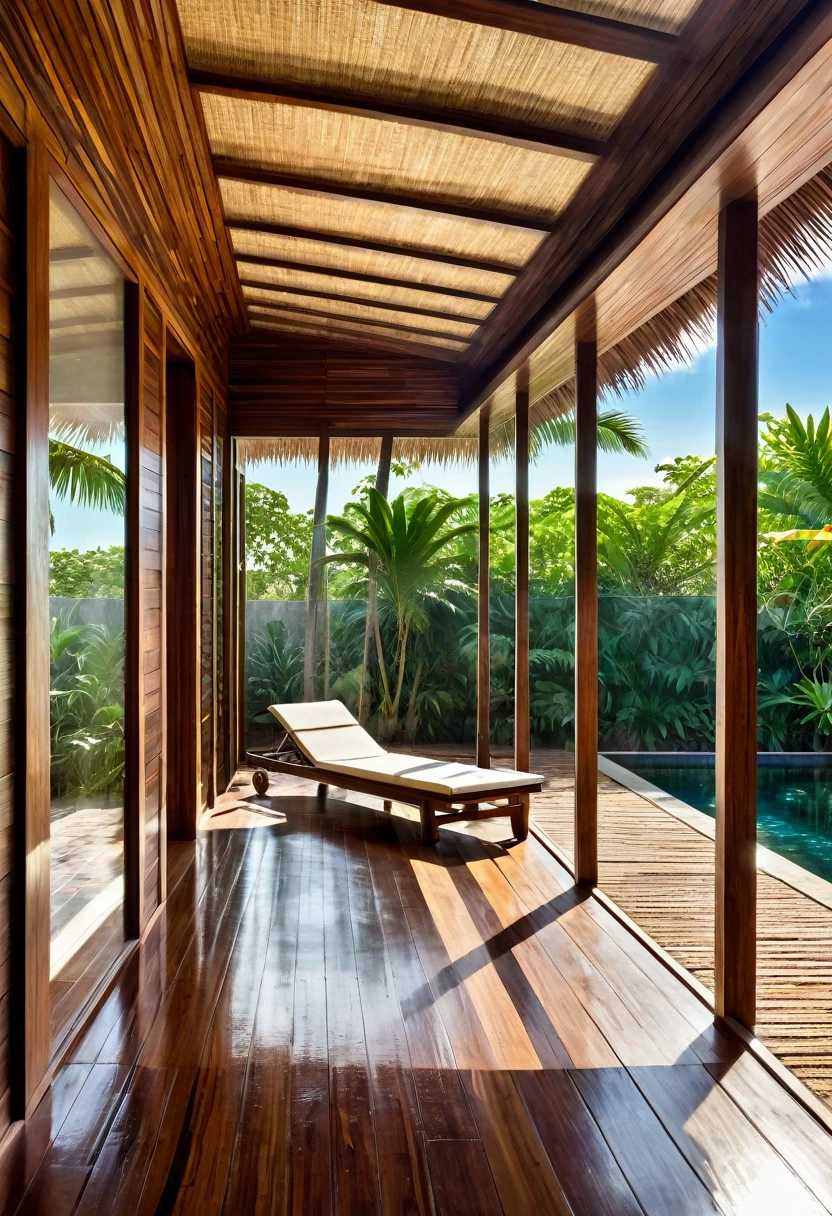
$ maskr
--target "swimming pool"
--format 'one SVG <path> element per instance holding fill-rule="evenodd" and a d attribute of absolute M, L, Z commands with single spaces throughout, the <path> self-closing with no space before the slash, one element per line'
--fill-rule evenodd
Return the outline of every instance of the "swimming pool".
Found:
<path fill-rule="evenodd" d="M 832 882 L 832 765 L 811 762 L 811 758 L 800 756 L 801 764 L 761 763 L 758 769 L 758 843 Z M 712 758 L 690 757 L 694 763 L 674 763 L 670 758 L 658 760 L 648 755 L 629 755 L 617 753 L 608 757 L 676 798 L 711 816 L 715 817 L 715 777 Z"/>

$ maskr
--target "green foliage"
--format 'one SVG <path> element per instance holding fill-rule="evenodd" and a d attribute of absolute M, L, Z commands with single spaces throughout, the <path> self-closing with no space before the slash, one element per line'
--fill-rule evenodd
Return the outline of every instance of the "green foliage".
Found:
<path fill-rule="evenodd" d="M 122 792 L 124 776 L 124 629 L 76 623 L 71 616 L 58 615 L 51 622 L 50 720 L 51 724 L 51 783 L 53 797 L 94 797 Z"/>
<path fill-rule="evenodd" d="M 249 599 L 301 600 L 306 596 L 313 526 L 312 512 L 292 512 L 285 494 L 257 483 L 247 483 L 245 499 L 246 551 L 246 594 Z"/>
<path fill-rule="evenodd" d="M 271 621 L 254 633 L 248 648 L 246 681 L 248 718 L 249 724 L 271 724 L 274 720 L 268 711 L 268 705 L 301 700 L 303 684 L 303 647 L 293 642 L 285 624 L 279 621 Z"/>
<path fill-rule="evenodd" d="M 122 515 L 125 513 L 126 495 L 126 480 L 124 472 L 118 468 L 108 458 L 98 456 L 59 439 L 49 438 L 49 474 L 52 493 L 58 498 L 67 498 L 73 503 Z"/>
<path fill-rule="evenodd" d="M 598 412 L 597 425 L 597 445 L 599 450 L 610 453 L 624 453 L 638 457 L 647 457 L 648 450 L 641 424 L 636 418 L 616 410 L 604 410 Z M 548 445 L 569 446 L 575 443 L 576 427 L 574 410 L 566 414 L 539 423 L 533 428 L 530 438 L 530 452 L 532 459 L 537 458 Z"/>
<path fill-rule="evenodd" d="M 50 551 L 50 596 L 74 598 L 124 598 L 124 546 L 112 546 L 107 549 L 99 548 L 85 551 L 61 549 Z"/>

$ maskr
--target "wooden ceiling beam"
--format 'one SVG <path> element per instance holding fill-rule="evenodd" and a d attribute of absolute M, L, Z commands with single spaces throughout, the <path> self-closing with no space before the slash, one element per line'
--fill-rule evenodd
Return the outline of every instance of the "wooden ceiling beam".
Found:
<path fill-rule="evenodd" d="M 200 92 L 244 100 L 286 105 L 398 123 L 402 125 L 488 140 L 541 152 L 552 153 L 593 162 L 605 153 L 605 142 L 587 136 L 539 126 L 489 113 L 475 113 L 442 106 L 380 98 L 343 89 L 292 82 L 277 82 L 191 70 L 189 76 L 192 85 Z"/>
<path fill-rule="evenodd" d="M 335 330 L 311 321 L 291 320 L 290 324 L 303 332 L 303 337 L 323 337 L 337 346 L 341 339 L 353 347 L 357 344 L 368 352 L 392 353 L 411 356 L 428 361 L 437 360 L 459 365 L 460 353 L 446 348 L 423 344 L 418 344 L 407 338 L 397 338 L 383 334 L 373 335 L 356 333 L 346 330 Z M 243 341 L 265 345 L 279 337 L 292 339 L 292 331 L 264 321 L 250 329 Z M 263 405 L 268 409 L 271 404 L 271 395 L 266 395 L 262 401 L 258 398 L 252 399 L 254 405 Z M 232 391 L 237 395 L 246 390 L 237 384 Z M 296 432 L 300 436 L 309 427 L 299 426 Z M 406 431 L 396 428 L 396 435 L 406 435 Z M 365 434 L 366 430 L 355 433 Z M 253 432 L 245 432 L 253 436 Z"/>
<path fill-rule="evenodd" d="M 377 0 L 382 4 L 522 34 L 650 62 L 661 62 L 676 49 L 679 40 L 675 35 L 534 0 Z"/>
<path fill-rule="evenodd" d="M 492 304 L 500 303 L 500 297 L 432 284 L 427 284 L 412 280 L 384 277 L 323 265 L 302 263 L 290 260 L 235 252 L 235 258 L 239 266 L 241 262 L 261 266 L 267 266 L 302 273 L 311 273 L 350 280 L 442 295 Z"/>
<path fill-rule="evenodd" d="M 367 238 L 355 238 L 331 233 L 249 219 L 227 219 L 226 223 L 230 230 L 246 231 L 288 237 L 401 256 L 405 256 L 480 271 L 503 274 L 516 277 L 523 268 L 512 264 L 495 261 L 473 259 L 405 245 L 385 243 Z"/>
<path fill-rule="evenodd" d="M 443 201 L 431 195 L 375 190 L 365 186 L 258 167 L 246 162 L 224 157 L 214 157 L 213 164 L 218 178 L 255 183 L 305 191 L 330 197 L 357 199 L 416 209 L 539 232 L 552 232 L 557 222 L 556 216 L 524 215 L 514 212 L 462 203 Z"/>
<path fill-rule="evenodd" d="M 249 301 L 249 318 L 253 320 L 252 308 L 280 314 L 293 313 L 323 318 L 342 324 L 365 326 L 415 334 L 422 336 L 439 338 L 457 343 L 464 346 L 470 339 L 442 331 L 437 331 L 414 326 L 408 326 L 401 323 L 373 320 L 291 304 L 254 302 Z"/>
<path fill-rule="evenodd" d="M 266 281 L 241 278 L 240 285 L 245 287 L 317 298 L 366 307 L 398 312 L 404 312 L 441 319 L 445 319 L 465 324 L 481 325 L 486 318 L 459 314 L 362 297 L 354 297 L 312 288 L 302 288 L 289 285 L 274 284 Z M 246 297 L 248 304 L 253 302 L 250 297 Z"/>

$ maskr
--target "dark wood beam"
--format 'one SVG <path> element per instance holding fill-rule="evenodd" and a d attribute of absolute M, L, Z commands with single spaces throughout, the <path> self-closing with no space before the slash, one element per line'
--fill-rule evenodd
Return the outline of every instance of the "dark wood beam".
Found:
<path fill-rule="evenodd" d="M 529 368 L 526 364 L 517 372 L 515 394 L 515 506 L 516 515 L 515 538 L 515 695 L 514 718 L 514 768 L 519 771 L 530 771 L 530 685 L 529 662 Z"/>
<path fill-rule="evenodd" d="M 292 326 L 292 332 L 279 324 L 276 317 L 273 322 L 266 316 L 248 319 L 252 326 L 251 335 L 262 339 L 266 334 L 290 337 L 293 330 L 299 330 L 304 336 L 325 338 L 338 342 L 343 341 L 349 344 L 358 344 L 367 349 L 389 353 L 418 355 L 427 359 L 459 364 L 459 353 L 448 348 L 417 344 L 405 337 L 398 338 L 391 334 L 369 335 L 365 332 L 351 331 L 340 327 L 334 328 L 314 319 L 286 318 L 286 325 Z M 397 427 L 397 436 L 411 433 Z M 366 434 L 366 429 L 355 430 L 356 435 Z M 448 434 L 448 426 L 441 428 L 440 433 Z M 292 433 L 304 434 L 302 426 Z M 418 434 L 429 433 L 422 428 Z"/>
<path fill-rule="evenodd" d="M 385 277 L 347 270 L 336 267 L 305 263 L 265 256 L 235 253 L 235 258 L 238 264 L 242 262 L 260 266 L 268 266 L 303 273 L 310 273 L 350 280 L 442 295 L 492 304 L 499 303 L 502 297 L 461 290 L 456 288 L 422 283 L 412 280 Z"/>
<path fill-rule="evenodd" d="M 483 318 L 436 310 L 426 309 L 413 306 L 327 292 L 317 289 L 278 285 L 264 281 L 241 278 L 240 282 L 243 287 L 281 292 L 320 299 L 324 299 L 361 306 L 449 320 L 465 324 L 482 325 Z M 247 304 L 253 303 L 250 297 L 246 297 Z"/>
<path fill-rule="evenodd" d="M 457 202 L 443 201 L 431 195 L 377 190 L 364 186 L 263 168 L 229 158 L 215 157 L 213 163 L 217 178 L 249 182 L 314 193 L 331 197 L 345 197 L 416 209 L 540 232 L 550 232 L 556 224 L 556 217 L 525 214 Z"/>
<path fill-rule="evenodd" d="M 438 105 L 393 100 L 325 86 L 293 82 L 274 82 L 193 70 L 189 73 L 191 82 L 199 91 L 240 99 L 301 107 L 392 122 L 408 126 L 473 137 L 594 162 L 604 154 L 606 145 L 603 141 L 572 133 L 537 126 L 490 113 L 475 113 Z"/>
<path fill-rule="evenodd" d="M 489 412 L 487 407 L 480 411 L 479 424 L 478 471 L 478 512 L 479 524 L 478 547 L 478 660 L 477 683 L 477 743 L 476 762 L 479 767 L 490 768 L 490 510 L 490 447 Z"/>
<path fill-rule="evenodd" d="M 594 309 L 580 327 L 575 347 L 576 381 L 575 510 L 575 822 L 574 844 L 575 876 L 577 883 L 594 887 L 598 880 L 597 831 L 598 738 L 598 608 L 597 585 L 597 347 Z"/>
<path fill-rule="evenodd" d="M 367 238 L 346 237 L 340 234 L 246 219 L 227 219 L 229 230 L 247 231 L 271 235 L 282 236 L 389 254 L 396 256 L 403 256 L 492 273 L 504 274 L 515 277 L 521 272 L 522 267 L 503 262 L 468 258 L 406 245 L 384 243 Z"/>
<path fill-rule="evenodd" d="M 717 508 L 716 815 L 716 872 L 715 1007 L 718 1017 L 732 1017 L 751 1030 L 756 1020 L 756 940 L 757 616 L 758 346 L 758 211 L 756 199 L 730 202 L 720 213 L 718 243 L 717 380 L 716 424 Z"/>
<path fill-rule="evenodd" d="M 400 323 L 386 322 L 358 317 L 290 304 L 251 302 L 248 308 L 257 308 L 282 313 L 291 312 L 324 318 L 341 323 L 350 323 L 354 325 L 375 327 L 445 339 L 465 345 L 470 339 L 451 333 L 404 325 Z"/>
<path fill-rule="evenodd" d="M 378 0 L 383 4 L 479 25 L 491 27 L 651 62 L 660 62 L 677 47 L 678 39 L 675 35 L 619 21 L 531 0 Z"/>
<path fill-rule="evenodd" d="M 678 80 L 664 80 L 662 87 L 669 97 L 682 90 L 695 99 L 702 118 L 687 131 L 680 123 L 672 147 L 666 130 L 659 136 L 646 134 L 651 113 L 662 100 L 648 97 L 634 106 L 634 120 L 644 120 L 644 128 L 628 133 L 623 162 L 620 149 L 599 168 L 608 168 L 579 191 L 559 221 L 557 232 L 540 246 L 519 281 L 490 318 L 469 355 L 469 370 L 462 388 L 460 421 L 477 410 L 562 322 L 615 270 L 689 189 L 832 36 L 832 0 L 806 5 L 748 66 L 741 78 L 730 78 L 721 97 L 712 90 L 711 57 L 688 65 Z M 736 16 L 728 3 L 708 37 L 707 50 L 715 54 L 715 46 L 736 35 Z M 617 190 L 626 200 L 613 210 L 608 201 Z M 641 166 L 636 176 L 626 167 L 637 160 Z M 599 218 L 594 225 L 586 220 L 593 209 Z M 728 74 L 723 55 L 721 72 Z"/>
<path fill-rule="evenodd" d="M 83 286 L 74 286 L 50 290 L 50 300 L 72 299 L 108 295 L 118 295 L 122 289 L 121 284 L 115 283 L 110 284 Z"/>

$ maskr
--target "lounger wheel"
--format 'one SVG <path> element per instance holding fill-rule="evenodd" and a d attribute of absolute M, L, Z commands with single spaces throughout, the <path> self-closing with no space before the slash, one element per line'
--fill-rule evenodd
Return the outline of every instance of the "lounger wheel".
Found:
<path fill-rule="evenodd" d="M 323 804 L 325 804 L 328 793 L 328 785 L 320 782 L 317 786 L 317 799 Z"/>
<path fill-rule="evenodd" d="M 262 797 L 268 793 L 269 785 L 269 775 L 267 771 L 263 769 L 257 769 L 252 776 L 252 783 L 257 794 Z"/>

